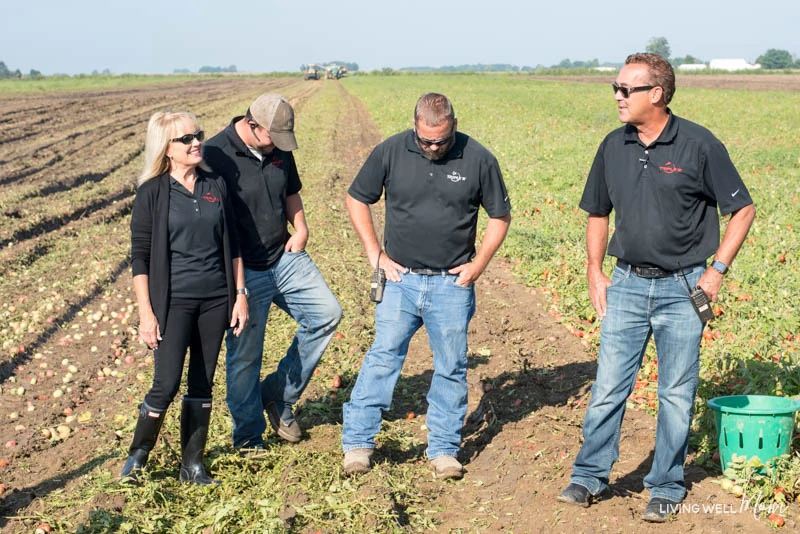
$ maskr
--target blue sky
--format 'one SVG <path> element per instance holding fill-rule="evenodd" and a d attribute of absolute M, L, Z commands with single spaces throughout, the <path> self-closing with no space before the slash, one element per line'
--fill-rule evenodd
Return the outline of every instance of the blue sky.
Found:
<path fill-rule="evenodd" d="M 564 59 L 621 62 L 628 53 L 644 50 L 651 37 L 666 37 L 675 57 L 689 54 L 704 59 L 740 57 L 752 62 L 769 48 L 783 49 L 800 56 L 800 0 L 681 0 L 650 2 L 640 0 L 594 1 L 477 0 L 447 1 L 286 0 L 282 2 L 227 0 L 145 0 L 122 2 L 115 0 L 12 0 L 4 5 L 0 19 L 0 60 L 13 70 L 76 74 L 109 68 L 114 73 L 169 73 L 178 68 L 199 69 L 202 65 L 221 66 L 236 65 L 239 71 L 297 71 L 301 64 L 336 60 L 357 62 L 362 70 L 416 66 L 505 63 L 519 66 L 554 65 Z"/>

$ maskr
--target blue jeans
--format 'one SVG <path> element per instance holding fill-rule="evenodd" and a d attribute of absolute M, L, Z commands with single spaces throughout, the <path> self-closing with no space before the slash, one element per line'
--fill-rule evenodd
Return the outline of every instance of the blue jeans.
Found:
<path fill-rule="evenodd" d="M 249 290 L 249 320 L 244 330 L 238 338 L 229 331 L 226 340 L 227 404 L 233 418 L 233 445 L 238 448 L 262 445 L 266 424 L 259 379 L 261 370 L 265 329 L 271 304 L 275 304 L 300 324 L 291 344 L 275 371 L 264 378 L 267 401 L 275 402 L 282 419 L 288 423 L 294 420 L 292 409 L 306 387 L 342 316 L 341 307 L 312 260 L 305 251 L 296 253 L 285 252 L 273 266 L 264 271 L 245 269 L 246 286 Z"/>
<path fill-rule="evenodd" d="M 618 460 L 620 431 L 627 399 L 632 392 L 650 335 L 654 337 L 658 359 L 658 395 L 659 403 L 654 458 L 650 473 L 644 478 L 644 485 L 650 492 L 650 498 L 659 497 L 680 503 L 686 495 L 683 465 L 687 454 L 689 431 L 699 379 L 699 348 L 704 325 L 695 312 L 688 296 L 687 282 L 680 273 L 665 278 L 655 279 L 642 278 L 630 272 L 630 267 L 616 266 L 612 278 L 612 284 L 607 290 L 607 314 L 602 323 L 597 375 L 582 429 L 584 441 L 574 463 L 571 482 L 583 486 L 596 496 L 608 486 L 611 467 Z M 684 268 L 688 285 L 694 288 L 705 269 L 704 264 Z"/>
<path fill-rule="evenodd" d="M 458 276 L 401 274 L 401 282 L 387 281 L 382 302 L 377 304 L 375 321 L 376 329 L 375 341 L 365 357 L 349 401 L 343 405 L 343 421 L 342 442 L 344 452 L 360 448 L 375 448 L 375 436 L 380 430 L 383 412 L 390 408 L 392 397 L 413 335 L 424 323 L 432 352 L 434 372 L 427 397 L 428 407 L 426 422 L 429 431 L 427 455 L 431 460 L 440 456 L 456 456 L 461 447 L 461 432 L 467 408 L 467 327 L 475 311 L 475 295 L 473 286 L 464 287 L 454 284 Z"/>

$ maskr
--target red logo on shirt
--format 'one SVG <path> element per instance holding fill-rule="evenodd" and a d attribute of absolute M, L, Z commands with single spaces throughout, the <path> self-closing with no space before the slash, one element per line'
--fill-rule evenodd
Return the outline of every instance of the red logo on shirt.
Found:
<path fill-rule="evenodd" d="M 272 165 L 278 167 L 280 167 L 283 162 L 282 160 L 274 160 L 269 163 Z"/>
<path fill-rule="evenodd" d="M 209 192 L 207 192 L 202 198 L 211 203 L 215 203 L 219 201 L 219 198 L 213 195 Z"/>
<path fill-rule="evenodd" d="M 668 174 L 672 174 L 676 172 L 682 172 L 682 168 L 679 168 L 674 165 L 671 161 L 668 161 L 664 166 L 660 166 L 659 169 L 663 172 Z"/>

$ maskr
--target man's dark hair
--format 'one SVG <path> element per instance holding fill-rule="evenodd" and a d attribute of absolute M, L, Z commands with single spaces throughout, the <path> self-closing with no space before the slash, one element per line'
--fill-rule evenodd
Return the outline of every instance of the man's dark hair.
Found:
<path fill-rule="evenodd" d="M 663 97 L 664 103 L 668 105 L 671 101 L 675 92 L 675 76 L 674 71 L 670 63 L 665 59 L 657 54 L 647 53 L 636 53 L 629 55 L 626 59 L 625 64 L 644 64 L 648 66 L 650 77 L 649 84 L 655 86 L 661 87 L 663 91 Z"/>

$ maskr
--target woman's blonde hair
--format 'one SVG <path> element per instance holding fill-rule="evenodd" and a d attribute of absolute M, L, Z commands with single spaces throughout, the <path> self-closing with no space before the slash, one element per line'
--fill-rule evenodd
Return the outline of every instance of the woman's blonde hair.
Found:
<path fill-rule="evenodd" d="M 187 120 L 193 124 L 195 130 L 199 130 L 199 123 L 197 118 L 194 114 L 184 111 L 160 111 L 153 114 L 148 122 L 145 144 L 145 159 L 143 169 L 137 180 L 137 186 L 168 171 L 170 167 L 170 163 L 166 153 L 170 141 L 177 134 L 177 124 Z M 209 170 L 204 162 L 199 165 L 204 170 Z"/>

